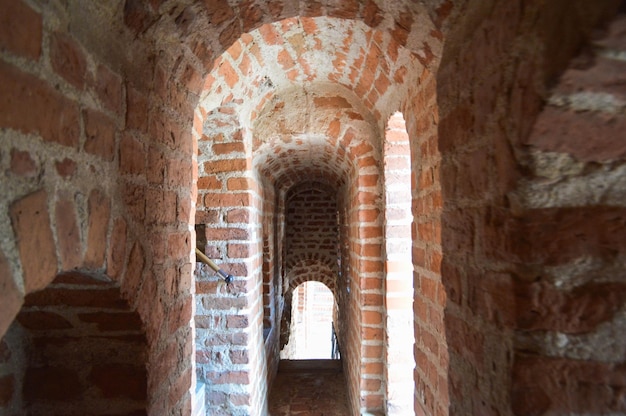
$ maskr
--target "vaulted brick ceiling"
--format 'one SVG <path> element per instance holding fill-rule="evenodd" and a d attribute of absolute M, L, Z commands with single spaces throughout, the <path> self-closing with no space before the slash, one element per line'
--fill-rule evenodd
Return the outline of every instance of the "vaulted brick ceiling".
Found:
<path fill-rule="evenodd" d="M 401 46 L 391 34 L 375 30 L 360 22 L 334 18 L 289 18 L 276 23 L 268 24 L 241 36 L 215 63 L 200 97 L 200 107 L 206 115 L 218 107 L 229 106 L 236 115 L 236 124 L 242 131 L 243 139 L 250 141 L 254 167 L 280 189 L 285 189 L 313 177 L 325 182 L 331 187 L 340 188 L 355 174 L 356 159 L 366 153 L 378 159 L 380 154 L 382 131 L 387 117 L 400 106 L 408 91 L 408 85 L 418 84 L 417 79 L 424 71 L 418 55 Z"/>

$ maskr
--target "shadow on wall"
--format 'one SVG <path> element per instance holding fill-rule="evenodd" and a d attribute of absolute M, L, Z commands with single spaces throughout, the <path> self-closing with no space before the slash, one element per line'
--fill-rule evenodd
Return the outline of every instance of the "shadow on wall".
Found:
<path fill-rule="evenodd" d="M 20 312 L 0 343 L 0 413 L 4 415 L 42 415 L 46 414 L 81 415 L 145 415 L 147 386 L 146 367 L 146 341 L 139 316 L 136 312 L 131 312 L 115 284 L 107 278 L 93 277 L 74 272 L 60 275 L 45 289 L 28 295 Z"/>

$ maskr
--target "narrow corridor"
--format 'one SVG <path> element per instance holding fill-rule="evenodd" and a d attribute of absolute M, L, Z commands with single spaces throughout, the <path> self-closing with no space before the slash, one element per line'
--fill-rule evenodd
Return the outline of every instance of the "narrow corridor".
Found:
<path fill-rule="evenodd" d="M 269 397 L 269 416 L 346 416 L 350 415 L 347 396 L 346 381 L 341 366 L 341 360 L 282 360 Z"/>

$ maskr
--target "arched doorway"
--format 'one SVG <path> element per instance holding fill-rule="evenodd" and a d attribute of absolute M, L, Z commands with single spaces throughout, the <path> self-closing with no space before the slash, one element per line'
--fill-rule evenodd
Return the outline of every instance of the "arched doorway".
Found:
<path fill-rule="evenodd" d="M 292 300 L 292 305 L 290 339 L 281 352 L 281 358 L 294 360 L 303 359 L 339 359 L 339 353 L 333 319 L 336 314 L 336 304 L 332 291 L 321 282 L 310 281 L 301 284 L 293 291 Z"/>

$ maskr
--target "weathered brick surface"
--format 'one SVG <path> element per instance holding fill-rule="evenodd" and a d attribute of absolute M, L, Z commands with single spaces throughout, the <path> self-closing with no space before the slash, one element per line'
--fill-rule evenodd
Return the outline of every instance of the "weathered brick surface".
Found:
<path fill-rule="evenodd" d="M 102 113 L 91 110 L 84 110 L 83 117 L 85 132 L 85 137 L 84 150 L 88 153 L 97 155 L 108 161 L 113 160 L 115 145 L 115 134 L 116 128 L 113 122 L 107 116 Z"/>
<path fill-rule="evenodd" d="M 29 177 L 35 176 L 38 172 L 37 163 L 33 159 L 29 152 L 12 149 L 11 154 L 11 171 L 15 174 L 20 176 Z"/>
<path fill-rule="evenodd" d="M 7 50 L 17 55 L 24 56 L 31 59 L 36 60 L 40 57 L 42 45 L 42 16 L 24 2 L 20 1 L 5 0 L 0 5 L 4 12 L 0 18 L 0 49 Z"/>
<path fill-rule="evenodd" d="M 23 299 L 23 295 L 19 290 L 14 280 L 15 278 L 11 270 L 7 259 L 4 254 L 0 251 L 0 298 L 2 301 L 2 313 L 0 321 L 0 333 L 5 333 L 7 329 L 20 309 Z"/>
<path fill-rule="evenodd" d="M 77 216 L 74 201 L 66 196 L 58 199 L 55 208 L 55 217 L 57 238 L 59 243 L 58 251 L 60 256 L 63 270 L 69 270 L 81 265 L 83 258 L 81 239 L 80 232 L 78 226 Z"/>
<path fill-rule="evenodd" d="M 107 235 L 110 219 L 111 205 L 110 198 L 99 190 L 95 190 L 90 193 L 88 200 L 88 210 L 89 218 L 88 222 L 87 249 L 85 255 L 85 264 L 90 267 L 101 268 L 103 264 L 107 242 Z"/>
<path fill-rule="evenodd" d="M 626 410 L 624 404 L 619 398 L 619 392 L 624 386 L 625 369 L 623 364 L 617 366 L 610 364 L 581 360 L 572 360 L 555 357 L 545 357 L 519 353 L 515 357 L 515 363 L 513 369 L 512 409 L 515 414 L 521 415 L 539 412 L 565 413 L 584 412 L 593 414 L 611 412 L 621 413 Z M 614 387 L 607 389 L 607 384 Z"/>
<path fill-rule="evenodd" d="M 52 67 L 57 73 L 77 88 L 82 89 L 85 83 L 85 78 L 87 67 L 86 57 L 80 45 L 68 34 L 61 32 L 57 32 L 52 34 L 51 38 L 50 55 Z"/>
<path fill-rule="evenodd" d="M 31 194 L 12 204 L 10 211 L 13 229 L 18 241 L 21 261 L 24 275 L 25 289 L 27 293 L 44 288 L 54 277 L 57 271 L 57 259 L 52 232 L 48 208 L 48 194 L 42 190 Z M 31 261 L 35 255 L 38 262 Z"/>
<path fill-rule="evenodd" d="M 45 140 L 59 143 L 66 146 L 77 147 L 79 139 L 79 112 L 76 104 L 62 95 L 49 85 L 33 76 L 20 71 L 10 64 L 0 62 L 0 124 L 5 127 L 16 129 L 23 132 L 40 134 Z"/>

